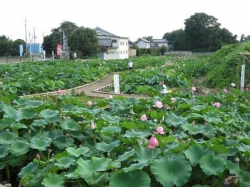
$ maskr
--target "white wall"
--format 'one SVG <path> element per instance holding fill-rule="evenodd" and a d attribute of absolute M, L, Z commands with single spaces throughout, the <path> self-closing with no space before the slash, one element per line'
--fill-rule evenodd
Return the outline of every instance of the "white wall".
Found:
<path fill-rule="evenodd" d="M 140 41 L 137 43 L 139 49 L 140 48 L 150 48 L 150 43 L 147 43 L 143 41 Z"/>
<path fill-rule="evenodd" d="M 119 59 L 124 59 L 129 58 L 129 43 L 127 38 L 119 38 L 119 45 L 118 49 L 119 53 Z"/>

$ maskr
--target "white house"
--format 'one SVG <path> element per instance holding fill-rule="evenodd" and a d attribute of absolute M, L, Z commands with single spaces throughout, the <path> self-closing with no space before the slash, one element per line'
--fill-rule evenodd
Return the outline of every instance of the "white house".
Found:
<path fill-rule="evenodd" d="M 150 48 L 150 41 L 147 40 L 143 38 L 139 38 L 136 42 L 136 43 L 139 49 L 140 48 Z"/>
<path fill-rule="evenodd" d="M 168 43 L 169 42 L 165 39 L 153 39 L 150 47 L 153 48 L 159 48 L 163 46 L 167 47 L 167 50 L 169 48 Z"/>
<path fill-rule="evenodd" d="M 105 52 L 100 53 L 98 54 L 100 58 L 107 60 L 108 59 L 124 59 L 129 58 L 129 39 L 126 37 L 121 37 L 113 34 L 100 28 L 101 27 L 98 27 L 94 29 L 96 31 L 98 40 L 98 44 L 99 46 L 104 48 Z"/>

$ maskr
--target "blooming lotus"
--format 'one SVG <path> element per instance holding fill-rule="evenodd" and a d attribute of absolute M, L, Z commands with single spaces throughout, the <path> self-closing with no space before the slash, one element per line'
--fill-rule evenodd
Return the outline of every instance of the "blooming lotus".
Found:
<path fill-rule="evenodd" d="M 57 94 L 59 94 L 59 95 L 63 93 L 63 91 L 59 89 L 58 91 L 57 89 Z"/>
<path fill-rule="evenodd" d="M 88 101 L 87 104 L 89 106 L 91 106 L 93 103 L 90 101 Z"/>
<path fill-rule="evenodd" d="M 153 133 L 158 134 L 165 134 L 165 132 L 163 128 L 164 127 L 158 126 L 160 127 L 157 127 L 155 132 Z"/>
<path fill-rule="evenodd" d="M 225 87 L 223 90 L 226 94 L 228 91 Z"/>
<path fill-rule="evenodd" d="M 193 87 L 190 89 L 195 92 L 197 90 L 195 89 L 197 88 Z"/>
<path fill-rule="evenodd" d="M 157 108 L 162 108 L 163 107 L 163 103 L 161 101 L 157 101 L 156 100 L 155 105 Z"/>
<path fill-rule="evenodd" d="M 149 141 L 149 145 L 146 147 L 151 148 L 156 148 L 158 145 L 158 141 L 155 137 L 151 137 Z"/>
<path fill-rule="evenodd" d="M 218 102 L 215 102 L 214 105 L 218 108 L 222 105 Z"/>
<path fill-rule="evenodd" d="M 142 122 L 143 121 L 146 121 L 147 119 L 147 117 L 144 113 L 141 117 Z"/>
<path fill-rule="evenodd" d="M 237 85 L 235 83 L 231 83 L 231 86 L 234 87 Z"/>
<path fill-rule="evenodd" d="M 96 127 L 94 122 L 91 122 L 90 127 L 93 131 Z"/>

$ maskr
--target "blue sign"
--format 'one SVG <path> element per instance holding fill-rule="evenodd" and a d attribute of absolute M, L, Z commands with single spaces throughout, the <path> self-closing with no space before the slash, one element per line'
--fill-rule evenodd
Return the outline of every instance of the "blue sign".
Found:
<path fill-rule="evenodd" d="M 20 56 L 23 56 L 23 45 L 21 43 L 19 46 Z"/>

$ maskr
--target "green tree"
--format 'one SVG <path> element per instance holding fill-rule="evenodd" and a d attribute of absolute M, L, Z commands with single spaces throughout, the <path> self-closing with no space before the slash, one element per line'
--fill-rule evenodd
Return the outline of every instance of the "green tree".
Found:
<path fill-rule="evenodd" d="M 187 46 L 185 33 L 183 29 L 178 29 L 180 30 L 176 30 L 169 33 L 165 33 L 163 37 L 163 38 L 168 40 L 170 46 L 173 46 L 174 50 L 187 50 L 188 48 Z"/>
<path fill-rule="evenodd" d="M 25 48 L 26 44 L 24 40 L 20 39 L 18 39 L 16 40 L 12 43 L 12 55 L 15 56 L 19 56 L 20 54 L 20 52 L 19 45 L 23 45 L 23 49 L 25 53 Z"/>
<path fill-rule="evenodd" d="M 195 13 L 195 14 L 190 17 L 190 18 L 186 19 L 184 23 L 185 25 L 185 32 L 189 49 L 195 51 L 206 51 L 210 49 L 217 50 L 217 49 L 212 48 L 215 42 L 217 46 L 217 40 L 219 36 L 220 27 L 220 23 L 218 23 L 216 18 L 212 16 L 208 15 L 204 13 Z"/>
<path fill-rule="evenodd" d="M 0 56 L 4 56 L 6 52 L 11 53 L 12 51 L 12 47 L 13 41 L 9 38 L 4 35 L 3 35 L 1 36 L 0 37 Z"/>
<path fill-rule="evenodd" d="M 142 37 L 148 41 L 152 42 L 153 40 L 153 36 L 146 36 L 148 37 L 144 36 L 146 37 Z"/>
<path fill-rule="evenodd" d="M 96 55 L 98 51 L 98 41 L 96 31 L 92 29 L 88 28 L 80 27 L 72 32 L 69 36 L 68 40 L 68 44 L 71 50 L 71 51 L 75 51 L 83 57 L 91 57 L 96 56 Z"/>
<path fill-rule="evenodd" d="M 224 28 L 223 28 L 221 29 L 220 30 L 220 35 L 221 39 L 224 44 L 230 44 L 237 43 L 237 35 L 234 35 L 228 30 Z"/>

